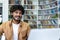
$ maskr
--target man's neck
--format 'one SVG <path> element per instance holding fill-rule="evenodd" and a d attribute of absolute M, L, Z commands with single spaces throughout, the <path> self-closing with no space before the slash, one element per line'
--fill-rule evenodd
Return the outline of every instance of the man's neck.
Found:
<path fill-rule="evenodd" d="M 13 20 L 14 25 L 15 24 L 19 24 L 20 22 L 20 20 Z"/>

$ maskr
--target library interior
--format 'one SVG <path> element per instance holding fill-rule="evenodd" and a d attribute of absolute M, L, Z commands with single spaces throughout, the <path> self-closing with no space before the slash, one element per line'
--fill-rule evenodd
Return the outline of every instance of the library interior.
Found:
<path fill-rule="evenodd" d="M 1 24 L 6 21 L 11 20 L 11 16 L 9 10 L 12 5 L 22 5 L 24 7 L 25 12 L 24 15 L 22 15 L 22 21 L 27 22 L 30 26 L 33 31 L 35 30 L 35 33 L 37 31 L 37 36 L 39 32 L 38 32 L 40 30 L 41 33 L 40 34 L 41 36 L 38 37 L 41 37 L 41 39 L 37 39 L 37 40 L 44 40 L 44 38 L 42 37 L 49 38 L 47 37 L 48 35 L 47 34 L 49 34 L 51 30 L 52 31 L 51 34 L 54 34 L 52 32 L 54 32 L 54 31 L 52 31 L 52 30 L 58 30 L 56 31 L 56 37 L 57 37 L 56 39 L 53 37 L 52 39 L 49 39 L 49 40 L 58 40 L 59 37 L 60 37 L 60 34 L 57 34 L 60 33 L 60 0 L 6 0 L 4 1 L 4 0 L 2 0 L 0 1 L 0 26 Z M 36 38 L 35 39 L 32 39 L 34 36 L 30 38 L 28 40 L 36 40 Z M 43 34 L 45 29 L 45 36 Z M 48 40 L 47 38 L 46 40 Z M 37 29 L 39 29 L 37 30 Z M 59 35 L 59 37 L 58 36 Z M 42 31 L 42 32 L 41 32 Z M 59 32 L 58 31 L 59 31 Z M 33 32 L 32 32 L 33 33 Z M 49 32 L 49 33 L 48 32 Z M 41 34 L 42 33 L 42 34 Z M 55 33 L 54 33 L 55 34 Z M 31 34 L 32 35 L 32 34 Z M 35 35 L 36 35 L 36 34 Z M 43 36 L 42 35 L 43 35 Z M 47 36 L 46 35 L 47 35 Z M 50 35 L 49 35 L 50 36 Z M 46 36 L 46 37 L 45 36 Z M 3 38 L 2 38 L 3 39 Z M 43 39 L 42 39 L 43 38 Z M 54 38 L 54 39 L 53 38 Z"/>

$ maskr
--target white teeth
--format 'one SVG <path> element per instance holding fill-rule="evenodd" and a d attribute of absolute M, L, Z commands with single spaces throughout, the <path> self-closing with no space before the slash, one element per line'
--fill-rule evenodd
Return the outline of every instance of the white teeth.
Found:
<path fill-rule="evenodd" d="M 18 18 L 20 17 L 15 17 Z"/>
<path fill-rule="evenodd" d="M 15 17 L 15 19 L 19 20 L 21 18 L 19 17 Z"/>

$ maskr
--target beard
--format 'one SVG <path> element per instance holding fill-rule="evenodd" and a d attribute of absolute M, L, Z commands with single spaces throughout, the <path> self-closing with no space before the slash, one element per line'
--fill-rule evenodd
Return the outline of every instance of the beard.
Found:
<path fill-rule="evenodd" d="M 21 20 L 22 17 L 18 16 L 16 16 L 12 18 L 17 21 Z"/>

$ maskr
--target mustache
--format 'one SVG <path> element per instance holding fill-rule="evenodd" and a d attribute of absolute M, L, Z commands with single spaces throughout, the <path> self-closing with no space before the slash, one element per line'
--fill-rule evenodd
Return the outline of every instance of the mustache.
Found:
<path fill-rule="evenodd" d="M 19 16 L 14 16 L 17 17 L 21 17 Z"/>
<path fill-rule="evenodd" d="M 22 18 L 22 16 L 14 16 L 17 17 Z"/>
<path fill-rule="evenodd" d="M 14 16 L 17 17 L 23 17 L 21 16 Z M 12 14 L 11 17 L 13 18 Z"/>
<path fill-rule="evenodd" d="M 18 17 L 18 20 L 21 20 L 22 17 L 18 16 L 17 16 L 13 17 L 14 20 Z"/>

